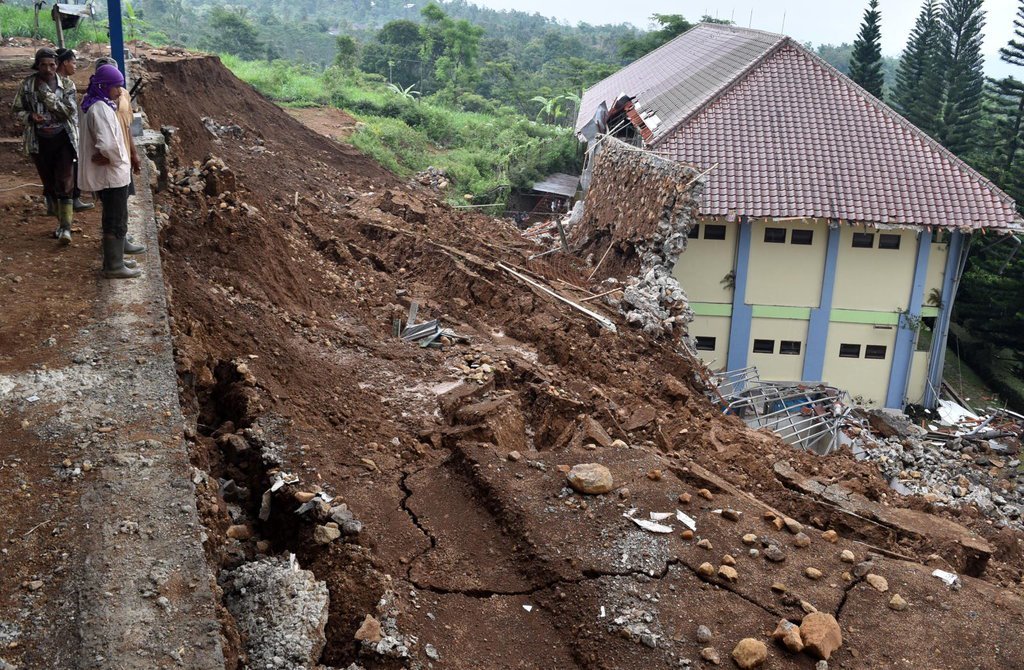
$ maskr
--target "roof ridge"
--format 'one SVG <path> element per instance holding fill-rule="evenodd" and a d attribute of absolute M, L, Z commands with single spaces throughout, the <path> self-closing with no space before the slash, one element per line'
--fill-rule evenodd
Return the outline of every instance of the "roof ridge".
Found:
<path fill-rule="evenodd" d="M 783 33 L 778 33 L 765 30 L 739 26 L 735 24 L 730 24 L 710 22 L 699 22 L 695 26 L 703 26 L 711 29 L 741 32 L 754 33 L 762 35 L 771 36 L 778 38 L 788 38 L 789 36 Z"/>
<path fill-rule="evenodd" d="M 788 43 L 793 42 L 790 37 L 783 35 L 777 35 L 782 38 L 749 64 L 735 76 L 720 87 L 692 111 L 665 131 L 659 132 L 660 140 L 651 146 L 654 148 L 670 138 L 678 129 L 703 112 L 713 103 L 719 99 L 747 77 L 755 69 L 780 50 Z M 755 32 L 764 33 L 764 31 L 755 31 L 751 29 L 741 29 Z M 702 25 L 714 25 L 712 24 L 698 24 Z"/>
<path fill-rule="evenodd" d="M 900 114 L 883 100 L 877 98 L 849 77 L 820 57 L 801 45 L 791 40 L 797 52 L 824 68 L 830 75 L 837 76 L 840 82 L 850 88 L 853 92 L 878 108 L 878 110 L 908 131 L 922 140 L 932 149 L 958 167 L 963 169 L 983 186 L 994 191 L 995 195 L 1016 209 L 1016 202 L 1013 198 L 980 172 L 932 137 Z"/>

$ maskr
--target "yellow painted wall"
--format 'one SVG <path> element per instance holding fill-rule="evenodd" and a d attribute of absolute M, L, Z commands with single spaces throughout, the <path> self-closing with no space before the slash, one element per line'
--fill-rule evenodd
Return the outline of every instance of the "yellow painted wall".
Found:
<path fill-rule="evenodd" d="M 880 230 L 863 226 L 842 225 L 840 229 L 841 233 L 837 265 L 837 274 L 832 308 L 884 311 L 894 311 L 907 308 L 912 286 L 917 252 L 917 231 L 905 230 Z M 852 248 L 853 232 L 875 232 L 874 248 Z M 902 239 L 899 250 L 878 249 L 878 237 L 880 233 L 900 235 Z"/>
<path fill-rule="evenodd" d="M 716 371 L 724 368 L 727 360 L 730 323 L 730 317 L 712 316 L 696 316 L 689 327 L 689 334 L 693 339 L 697 336 L 716 338 L 716 347 L 714 351 L 697 351 L 698 356 L 712 369 Z"/>
<path fill-rule="evenodd" d="M 923 300 L 924 305 L 928 305 L 929 297 L 934 289 L 941 294 L 942 284 L 944 278 L 945 266 L 948 254 L 948 243 L 932 243 L 930 249 L 926 278 L 926 283 Z M 933 237 L 940 237 L 940 232 L 934 230 Z M 941 297 L 945 302 L 945 296 Z"/>
<path fill-rule="evenodd" d="M 750 304 L 784 306 L 815 307 L 819 306 L 827 246 L 828 230 L 826 222 L 777 222 L 762 219 L 752 222 L 751 252 L 746 297 L 746 302 Z M 790 242 L 793 229 L 813 230 L 812 245 L 795 245 Z M 783 228 L 787 231 L 785 243 L 765 243 L 765 227 Z"/>
<path fill-rule="evenodd" d="M 679 256 L 674 269 L 674 274 L 691 302 L 733 303 L 732 289 L 723 287 L 721 280 L 734 269 L 738 229 L 738 223 L 700 219 L 700 239 L 690 238 L 687 243 L 687 249 Z M 706 223 L 726 226 L 726 238 L 722 240 L 703 240 Z"/>
<path fill-rule="evenodd" d="M 869 324 L 855 324 L 831 322 L 827 341 L 823 376 L 828 383 L 849 392 L 852 397 L 860 396 L 865 404 L 872 406 L 884 406 L 896 339 L 896 328 L 888 329 L 877 328 Z M 883 345 L 887 347 L 885 360 L 872 360 L 864 358 L 864 347 L 869 344 L 874 345 Z M 841 343 L 861 344 L 861 358 L 839 358 L 839 352 Z"/>
<path fill-rule="evenodd" d="M 806 345 L 808 322 L 802 320 L 753 318 L 752 323 L 752 332 L 751 341 L 748 345 L 748 364 L 757 366 L 761 379 L 772 381 L 797 381 L 801 378 Z M 753 353 L 753 339 L 767 339 L 775 341 L 774 354 Z M 798 355 L 783 355 L 779 354 L 781 340 L 800 341 L 802 352 Z"/>
<path fill-rule="evenodd" d="M 907 396 L 908 403 L 919 404 L 923 402 L 927 381 L 929 353 L 922 351 L 916 351 L 913 355 L 910 378 L 908 383 Z"/>

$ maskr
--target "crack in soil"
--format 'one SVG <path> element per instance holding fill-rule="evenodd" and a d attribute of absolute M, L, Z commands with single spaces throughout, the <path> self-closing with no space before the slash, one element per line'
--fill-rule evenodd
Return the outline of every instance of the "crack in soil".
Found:
<path fill-rule="evenodd" d="M 405 471 L 400 478 L 398 484 L 404 495 L 400 502 L 401 509 L 407 514 L 414 525 L 429 541 L 429 545 L 410 559 L 406 569 L 406 580 L 419 588 L 423 588 L 412 579 L 412 572 L 415 562 L 437 547 L 437 538 L 422 525 L 417 514 L 411 508 L 408 501 L 414 493 L 407 481 L 408 478 L 425 470 L 430 466 L 425 466 L 413 471 Z"/>
<path fill-rule="evenodd" d="M 708 580 L 697 572 L 697 570 L 688 564 L 682 561 L 677 562 L 690 570 L 699 580 L 717 586 L 730 593 L 737 596 L 764 611 L 774 617 L 782 618 L 786 618 L 781 612 L 760 602 L 733 588 L 727 583 Z"/>
<path fill-rule="evenodd" d="M 856 577 L 844 590 L 844 592 L 840 602 L 838 605 L 834 614 L 834 618 L 839 621 L 841 615 L 849 594 L 852 589 L 864 580 L 864 577 Z"/>

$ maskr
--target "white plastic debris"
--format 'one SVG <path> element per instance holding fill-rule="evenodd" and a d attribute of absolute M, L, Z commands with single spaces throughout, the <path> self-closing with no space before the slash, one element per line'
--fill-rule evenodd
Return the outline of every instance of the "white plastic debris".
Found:
<path fill-rule="evenodd" d="M 674 532 L 673 531 L 672 527 L 668 526 L 644 519 L 639 519 L 628 517 L 635 523 L 642 528 L 650 532 L 666 534 Z"/>
<path fill-rule="evenodd" d="M 943 581 L 948 586 L 952 587 L 959 581 L 959 577 L 954 573 L 949 572 L 939 569 L 933 570 L 932 576 L 936 577 Z"/>
<path fill-rule="evenodd" d="M 940 399 L 938 402 L 939 406 L 937 412 L 942 422 L 951 426 L 956 426 L 966 420 L 975 421 L 979 421 L 980 417 L 976 414 L 968 410 L 955 402 Z"/>
<path fill-rule="evenodd" d="M 669 518 L 674 515 L 670 512 L 665 513 L 657 512 L 650 512 L 649 515 L 650 519 L 654 521 L 662 521 Z"/>
<path fill-rule="evenodd" d="M 522 605 L 523 609 L 527 612 L 531 612 L 533 608 L 533 606 L 531 605 Z"/>
<path fill-rule="evenodd" d="M 33 395 L 26 398 L 27 402 L 32 403 L 38 402 L 41 398 L 37 395 Z"/>
<path fill-rule="evenodd" d="M 606 616 L 606 610 L 605 606 L 601 606 L 600 609 L 600 613 L 599 618 L 605 618 Z"/>
<path fill-rule="evenodd" d="M 692 531 L 696 531 L 696 523 L 694 519 L 682 512 L 676 509 L 675 517 L 680 522 L 690 530 Z"/>

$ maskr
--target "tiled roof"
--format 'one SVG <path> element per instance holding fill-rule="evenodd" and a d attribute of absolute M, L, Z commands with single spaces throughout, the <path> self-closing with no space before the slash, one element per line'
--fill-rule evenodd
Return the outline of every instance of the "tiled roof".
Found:
<path fill-rule="evenodd" d="M 685 118 L 786 37 L 781 35 L 712 24 L 699 24 L 683 35 L 669 42 L 608 77 L 584 92 L 577 121 L 577 131 L 591 119 L 602 101 L 609 107 L 623 93 L 636 98 L 636 105 L 641 114 L 655 113 L 661 122 L 654 130 L 653 142 L 657 142 Z"/>
<path fill-rule="evenodd" d="M 875 224 L 1007 229 L 1024 228 L 1011 198 L 924 133 L 826 63 L 788 38 L 739 28 L 700 25 L 591 89 L 638 95 L 629 85 L 644 82 L 639 76 L 620 77 L 614 84 L 606 83 L 663 51 L 672 55 L 672 63 L 686 62 L 691 70 L 719 42 L 715 35 L 748 34 L 750 42 L 764 44 L 769 36 L 779 40 L 759 54 L 748 51 L 746 68 L 737 61 L 715 72 L 733 71 L 733 78 L 717 77 L 718 88 L 710 92 L 701 90 L 679 105 L 681 113 L 658 110 L 662 123 L 649 146 L 662 155 L 706 168 L 719 164 L 708 174 L 700 211 L 706 215 L 827 218 Z M 693 72 L 680 76 L 690 81 Z"/>

